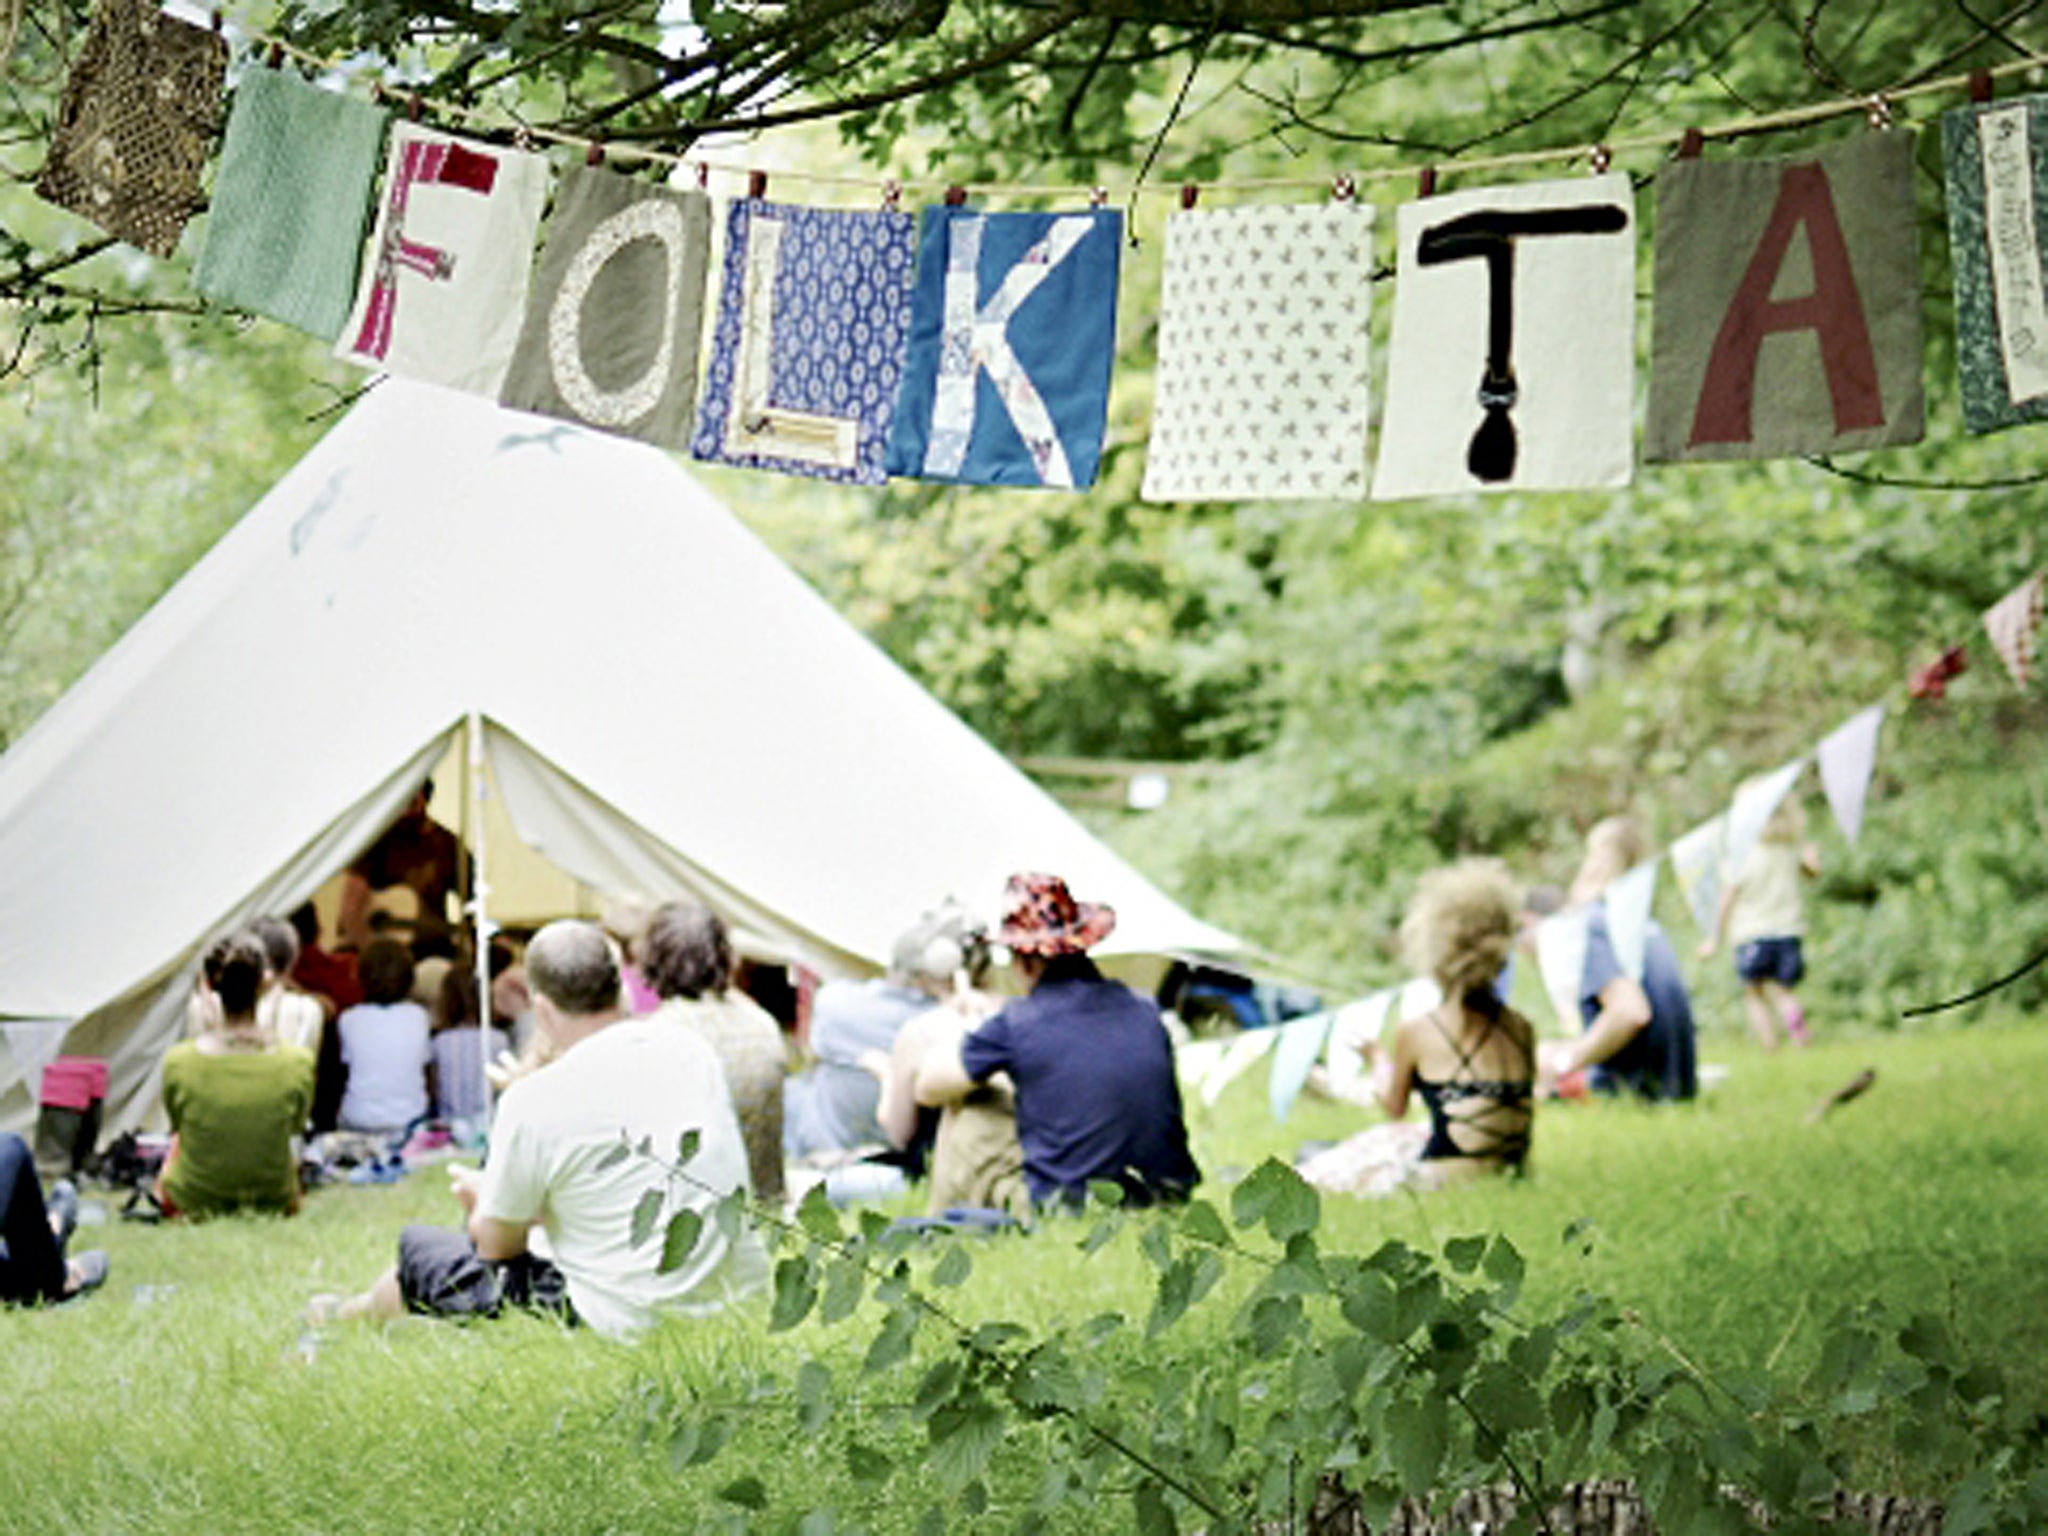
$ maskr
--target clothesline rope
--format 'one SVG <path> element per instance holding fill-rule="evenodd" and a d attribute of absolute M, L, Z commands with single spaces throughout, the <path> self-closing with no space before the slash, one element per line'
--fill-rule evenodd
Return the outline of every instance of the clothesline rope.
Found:
<path fill-rule="evenodd" d="M 1966 89 L 1975 78 L 2003 79 L 2048 65 L 2048 55 L 2032 53 L 1986 70 L 1954 74 L 1865 95 L 1851 96 L 1684 129 L 1471 158 L 1457 157 L 1349 172 L 1342 178 L 1355 185 L 1388 183 L 1427 173 L 1469 173 L 1583 161 L 1602 170 L 1615 154 L 1675 148 L 1696 132 L 1702 142 L 1726 141 L 1862 114 L 1888 126 L 1897 103 Z M 961 183 L 779 168 L 769 173 L 779 180 L 876 192 L 888 196 L 897 190 L 941 194 L 957 189 L 979 196 L 1072 197 L 1179 195 L 1183 184 L 1171 181 L 1075 184 Z M 440 117 L 512 134 L 516 138 L 590 152 L 612 152 L 634 161 L 692 168 L 699 174 L 753 175 L 756 168 L 607 142 L 522 124 L 513 115 L 381 87 L 385 94 L 416 102 Z M 1202 181 L 1203 192 L 1329 191 L 1330 177 L 1273 177 Z M 250 40 L 323 72 L 347 72 L 348 62 L 318 56 L 281 38 L 237 22 L 236 27 Z"/>

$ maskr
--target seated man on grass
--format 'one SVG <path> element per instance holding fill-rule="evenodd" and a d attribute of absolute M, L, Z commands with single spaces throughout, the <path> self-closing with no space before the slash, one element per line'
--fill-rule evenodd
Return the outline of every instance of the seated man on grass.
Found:
<path fill-rule="evenodd" d="M 509 1086 L 501 1099 L 485 1169 L 450 1168 L 452 1191 L 467 1216 L 466 1232 L 413 1225 L 401 1234 L 398 1265 L 354 1299 L 315 1298 L 311 1318 L 394 1317 L 407 1310 L 445 1316 L 495 1315 L 507 1304 L 556 1311 L 615 1337 L 641 1332 L 663 1311 L 708 1313 L 761 1286 L 767 1268 L 764 1253 L 750 1229 L 728 1240 L 710 1216 L 727 1193 L 748 1188 L 747 1156 L 719 1063 L 708 1042 L 659 1018 L 630 1019 L 622 1005 L 619 960 L 608 938 L 593 924 L 564 921 L 543 928 L 526 952 L 537 1026 L 554 1049 L 549 1063 Z M 662 1273 L 663 1228 L 634 1244 L 633 1213 L 644 1192 L 667 1185 L 669 1213 L 688 1206 L 706 1218 L 695 1247 L 681 1266 Z M 698 1149 L 674 1180 L 646 1157 L 614 1155 L 621 1142 L 649 1138 L 658 1157 L 671 1161 L 687 1131 L 698 1132 Z M 545 1230 L 546 1254 L 528 1246 L 536 1223 Z"/>
<path fill-rule="evenodd" d="M 1005 892 L 1005 920 L 997 935 L 1031 989 L 963 1038 L 957 1052 L 928 1054 L 917 1075 L 917 1099 L 928 1106 L 957 1103 L 999 1072 L 1011 1079 L 1026 1182 L 1035 1205 L 1081 1205 L 1093 1180 L 1118 1183 L 1131 1205 L 1186 1198 L 1201 1176 L 1189 1152 L 1170 1039 L 1156 1007 L 1121 984 L 1105 978 L 1085 953 L 1114 929 L 1115 913 L 1105 905 L 1077 902 L 1056 875 L 1028 874 L 1012 877 Z"/>

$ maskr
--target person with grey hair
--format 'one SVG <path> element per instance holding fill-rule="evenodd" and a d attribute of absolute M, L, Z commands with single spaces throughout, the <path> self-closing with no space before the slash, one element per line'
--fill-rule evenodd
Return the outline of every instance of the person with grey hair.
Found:
<path fill-rule="evenodd" d="M 400 1237 L 398 1265 L 356 1298 L 318 1297 L 309 1307 L 310 1320 L 394 1317 L 407 1310 L 445 1316 L 497 1315 L 507 1304 L 556 1312 L 614 1337 L 646 1330 L 662 1312 L 708 1313 L 762 1286 L 766 1257 L 751 1229 L 727 1236 L 710 1216 L 727 1193 L 750 1188 L 745 1149 L 717 1057 L 703 1037 L 656 1018 L 630 1018 L 624 1013 L 616 948 L 595 924 L 562 920 L 540 930 L 525 954 L 537 1025 L 556 1050 L 552 1060 L 506 1089 L 492 1130 L 490 1156 L 483 1171 L 451 1166 L 451 1190 L 467 1217 L 465 1231 L 409 1226 Z M 634 1210 L 649 1191 L 666 1191 L 665 1211 L 696 1210 L 704 1220 L 697 1242 L 681 1265 L 665 1270 L 662 1233 L 633 1243 Z M 679 1179 L 650 1157 L 616 1155 L 621 1146 L 649 1143 L 666 1159 L 691 1132 L 698 1142 Z M 546 1231 L 546 1258 L 529 1246 L 536 1225 Z"/>
<path fill-rule="evenodd" d="M 815 1065 L 787 1081 L 784 1104 L 784 1147 L 790 1157 L 837 1161 L 862 1148 L 881 1148 L 888 1142 L 876 1116 L 882 1087 L 875 1064 L 885 1062 L 904 1023 L 929 1008 L 950 980 L 921 976 L 917 968 L 931 938 L 921 921 L 897 937 L 888 973 L 878 978 L 830 981 L 818 990 L 812 1005 L 808 1038 Z"/>
<path fill-rule="evenodd" d="M 643 927 L 636 952 L 648 982 L 660 1001 L 654 1016 L 694 1030 L 712 1046 L 719 1059 L 747 1149 L 754 1192 L 762 1200 L 779 1202 L 784 1196 L 783 1139 L 783 1099 L 786 1059 L 781 1028 L 754 1000 L 731 985 L 735 954 L 725 924 L 717 915 L 695 901 L 676 900 L 657 907 Z"/>

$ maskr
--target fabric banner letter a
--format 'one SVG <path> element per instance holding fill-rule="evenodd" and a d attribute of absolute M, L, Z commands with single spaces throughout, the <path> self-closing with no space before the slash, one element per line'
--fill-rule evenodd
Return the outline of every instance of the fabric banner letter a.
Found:
<path fill-rule="evenodd" d="M 1644 456 L 1653 461 L 1762 458 L 1852 450 L 1917 441 L 1923 433 L 1922 353 L 1910 132 L 1869 133 L 1809 157 L 1728 163 L 1681 159 L 1659 172 L 1651 386 Z"/>
<path fill-rule="evenodd" d="M 887 461 L 890 474 L 935 480 L 1072 489 L 1093 484 L 1103 441 L 1114 340 L 1116 286 L 1121 244 L 1121 216 L 1108 210 L 1079 214 L 985 213 L 941 205 L 924 210 L 907 359 Z"/>

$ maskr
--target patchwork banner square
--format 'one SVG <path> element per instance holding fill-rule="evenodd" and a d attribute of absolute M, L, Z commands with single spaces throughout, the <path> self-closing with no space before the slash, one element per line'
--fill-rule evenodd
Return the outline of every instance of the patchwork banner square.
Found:
<path fill-rule="evenodd" d="M 566 175 L 501 398 L 502 403 L 672 448 L 684 447 L 693 421 L 704 294 L 710 247 L 710 205 L 703 193 L 673 191 L 599 168 L 578 166 Z"/>
<path fill-rule="evenodd" d="M 1117 212 L 988 214 L 957 205 L 924 209 L 907 358 L 887 462 L 890 474 L 961 483 L 1078 488 L 1092 485 L 1100 462 L 1114 349 L 1116 292 L 1123 224 Z"/>
<path fill-rule="evenodd" d="M 1497 490 L 1602 488 L 1628 484 L 1633 468 L 1634 195 L 1627 175 L 1614 174 L 1450 193 L 1405 204 L 1398 210 L 1398 261 L 1388 379 L 1373 493 L 1379 499 Z"/>
<path fill-rule="evenodd" d="M 1848 451 L 1917 441 L 1923 435 L 1922 344 L 1910 131 L 1868 132 L 1814 154 L 1743 162 L 1675 161 L 1658 174 L 1652 361 L 1645 453 L 1652 461 L 1752 459 Z"/>
<path fill-rule="evenodd" d="M 1365 493 L 1373 208 L 1348 203 L 1176 211 L 1167 224 L 1153 424 L 1142 495 L 1149 501 L 1246 500 L 1268 498 L 1362 498 Z"/>
<path fill-rule="evenodd" d="M 2034 96 L 2006 103 L 1960 108 L 1943 114 L 1942 128 L 1958 358 L 1964 421 L 1977 434 L 2048 416 L 2048 224 L 2048 97 Z"/>
<path fill-rule="evenodd" d="M 285 69 L 252 69 L 244 74 L 235 92 L 194 282 L 202 295 L 216 303 L 262 315 L 332 342 L 339 336 L 351 308 L 389 114 L 340 92 L 318 88 Z"/>
<path fill-rule="evenodd" d="M 202 204 L 199 178 L 219 123 L 228 53 L 223 38 L 163 14 L 154 0 L 101 0 L 66 81 L 50 153 L 35 189 L 43 199 L 87 218 L 112 235 L 164 259 L 174 255 L 184 225 Z"/>
<path fill-rule="evenodd" d="M 393 127 L 376 227 L 353 309 L 336 348 L 336 356 L 364 367 L 497 397 L 519 338 L 536 235 L 548 188 L 548 162 L 538 155 L 461 140 L 406 122 Z"/>
<path fill-rule="evenodd" d="M 699 458 L 846 482 L 882 484 L 904 363 L 914 265 L 912 217 L 895 211 L 832 211 L 747 200 L 733 202 L 728 215 L 722 293 L 692 452 Z"/>

